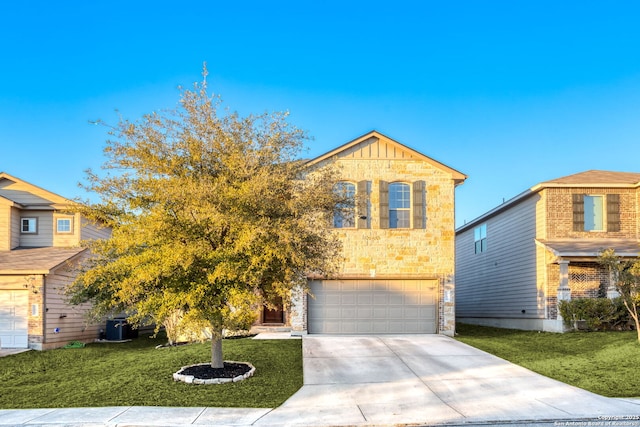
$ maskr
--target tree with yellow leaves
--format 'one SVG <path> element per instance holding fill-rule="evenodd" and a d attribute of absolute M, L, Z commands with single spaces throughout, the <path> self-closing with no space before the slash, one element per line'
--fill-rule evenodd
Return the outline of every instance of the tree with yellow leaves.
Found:
<path fill-rule="evenodd" d="M 223 368 L 222 329 L 235 326 L 239 311 L 247 311 L 252 301 L 268 305 L 280 298 L 288 302 L 292 290 L 299 286 L 306 288 L 308 273 L 328 275 L 334 273 L 341 246 L 326 227 L 340 196 L 332 190 L 334 172 L 330 170 L 307 172 L 300 156 L 307 135 L 287 122 L 287 114 L 281 113 L 241 116 L 222 110 L 220 97 L 208 95 L 205 66 L 203 81 L 190 90 L 181 90 L 180 101 L 175 111 L 150 114 L 135 122 L 123 119 L 112 128 L 104 151 L 106 159 L 102 176 L 88 170 L 86 188 L 100 196 L 98 203 L 85 203 L 81 211 L 90 219 L 112 229 L 111 239 L 86 243 L 94 255 L 84 266 L 69 292 L 74 302 L 91 301 L 97 316 L 125 311 L 131 323 L 138 325 L 153 322 L 159 325 L 180 313 L 184 320 L 206 325 L 213 331 L 211 364 L 213 368 Z"/>

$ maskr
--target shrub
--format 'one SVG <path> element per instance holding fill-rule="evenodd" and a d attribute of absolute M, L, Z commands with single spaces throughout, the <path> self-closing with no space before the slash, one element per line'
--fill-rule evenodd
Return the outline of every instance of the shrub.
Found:
<path fill-rule="evenodd" d="M 604 298 L 581 298 L 560 302 L 559 309 L 566 327 L 574 329 L 585 329 L 591 331 L 616 330 L 629 329 L 629 316 L 622 300 L 620 297 L 612 299 Z"/>

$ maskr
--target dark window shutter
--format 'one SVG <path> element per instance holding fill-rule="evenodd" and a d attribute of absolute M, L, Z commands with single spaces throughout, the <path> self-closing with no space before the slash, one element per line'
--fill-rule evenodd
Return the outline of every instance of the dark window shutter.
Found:
<path fill-rule="evenodd" d="M 389 228 L 389 201 L 388 186 L 388 182 L 383 181 L 379 181 L 379 218 L 380 222 L 378 228 L 385 229 Z"/>
<path fill-rule="evenodd" d="M 413 203 L 413 229 L 421 229 L 425 228 L 425 195 L 424 193 L 425 185 L 424 181 L 417 181 L 413 183 L 412 193 Z"/>
<path fill-rule="evenodd" d="M 573 194 L 573 231 L 584 231 L 584 194 Z"/>
<path fill-rule="evenodd" d="M 369 188 L 368 181 L 359 181 L 357 184 L 356 206 L 357 224 L 357 228 L 362 229 L 369 228 L 370 224 L 369 199 Z"/>
<path fill-rule="evenodd" d="M 612 232 L 616 232 L 620 231 L 620 199 L 619 194 L 609 194 L 606 196 L 607 208 L 607 231 Z"/>

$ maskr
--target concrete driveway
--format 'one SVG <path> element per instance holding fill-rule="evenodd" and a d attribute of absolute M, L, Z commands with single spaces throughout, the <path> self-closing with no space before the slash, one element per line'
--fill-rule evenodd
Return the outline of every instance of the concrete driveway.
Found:
<path fill-rule="evenodd" d="M 640 401 L 605 398 L 542 376 L 444 336 L 437 335 L 367 336 L 321 336 L 308 336 L 303 339 L 304 371 L 304 386 L 280 407 L 260 418 L 254 425 L 347 425 L 446 424 L 489 423 L 535 420 L 539 421 L 591 419 L 603 422 L 614 420 L 627 421 L 627 425 L 640 425 Z"/>

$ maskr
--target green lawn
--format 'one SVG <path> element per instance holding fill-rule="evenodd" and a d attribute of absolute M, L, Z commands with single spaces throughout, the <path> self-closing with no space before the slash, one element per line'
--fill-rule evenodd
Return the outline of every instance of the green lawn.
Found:
<path fill-rule="evenodd" d="M 470 345 L 549 377 L 609 397 L 640 397 L 640 348 L 635 331 L 627 332 L 575 332 L 562 334 L 531 331 L 524 331 L 457 324 L 456 339 Z"/>
<path fill-rule="evenodd" d="M 200 406 L 223 407 L 277 407 L 303 385 L 301 340 L 253 340 L 249 338 L 223 340 L 224 360 L 244 361 L 252 363 L 256 368 L 255 376 L 237 383 L 214 385 L 196 385 L 173 381 L 172 374 L 183 366 L 210 361 L 210 343 L 194 344 L 170 348 L 155 349 L 156 345 L 166 342 L 164 338 L 141 337 L 129 343 L 117 344 L 92 344 L 80 349 L 62 349 L 39 352 L 31 351 L 0 358 L 0 408 L 96 407 L 103 406 Z"/>

